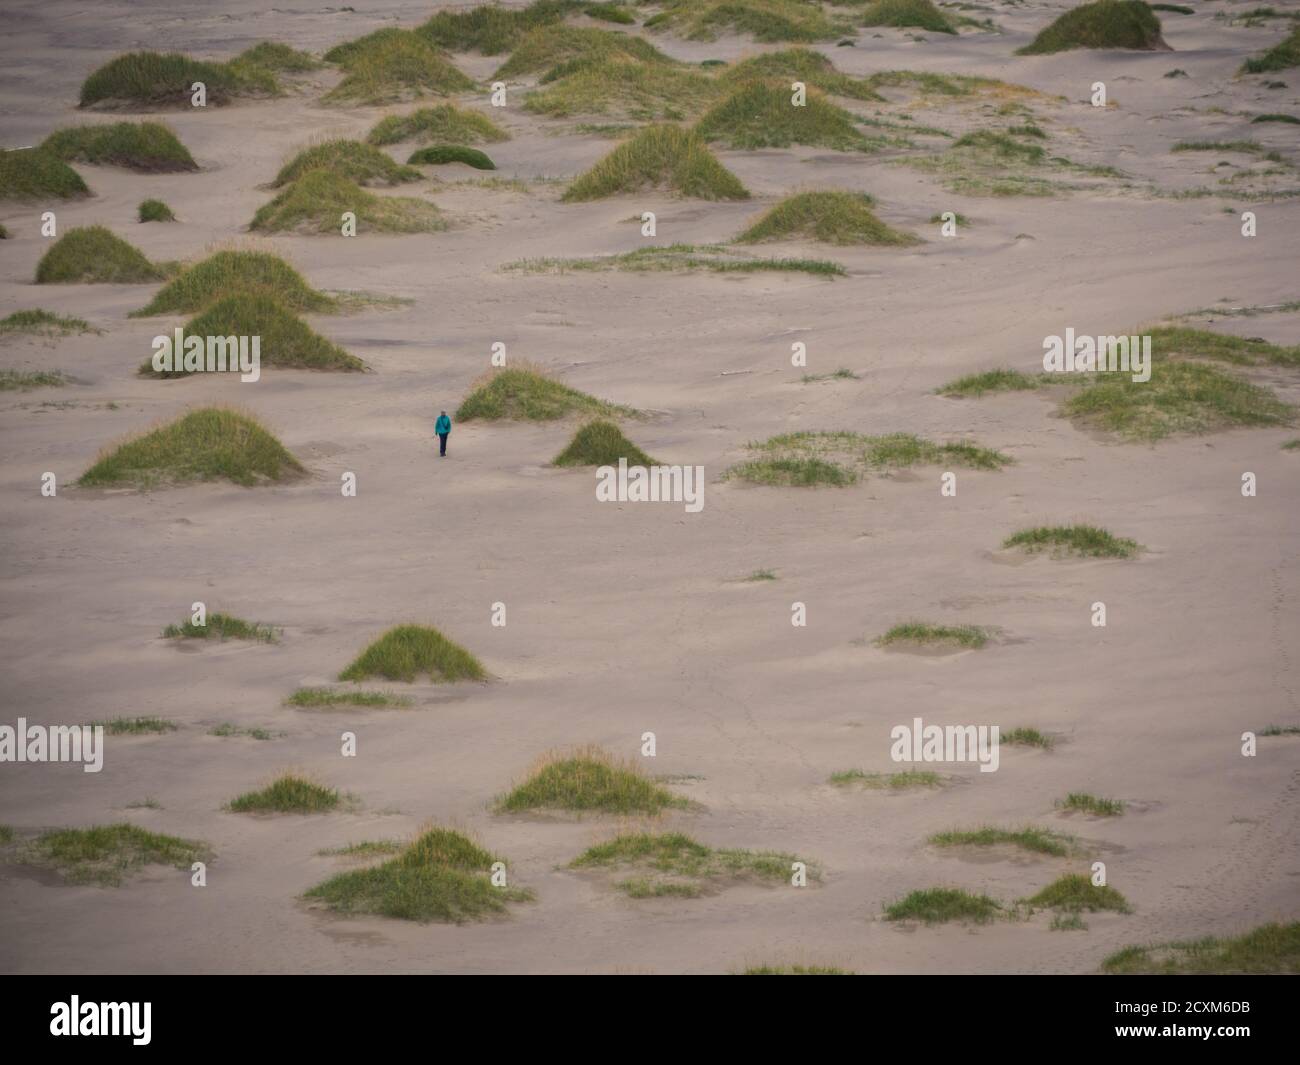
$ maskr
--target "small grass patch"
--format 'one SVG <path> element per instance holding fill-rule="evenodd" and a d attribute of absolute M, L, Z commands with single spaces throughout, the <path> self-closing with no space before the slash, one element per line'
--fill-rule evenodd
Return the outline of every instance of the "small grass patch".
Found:
<path fill-rule="evenodd" d="M 1001 545 L 1005 548 L 1019 547 L 1031 553 L 1050 551 L 1055 558 L 1070 555 L 1103 558 L 1131 558 L 1144 548 L 1135 541 L 1127 538 L 1118 538 L 1106 530 L 1092 525 L 1072 525 L 1068 526 L 1044 526 L 1023 530 L 1006 538 Z"/>
<path fill-rule="evenodd" d="M 283 73 L 303 73 L 318 69 L 322 66 L 321 62 L 308 53 L 300 51 L 280 42 L 260 42 L 237 55 L 229 64 L 236 71 L 257 71 Z"/>
<path fill-rule="evenodd" d="M 792 487 L 813 487 L 820 486 L 843 487 L 855 484 L 858 479 L 857 473 L 837 463 L 814 457 L 782 456 L 747 460 L 730 467 L 723 475 L 724 480 L 734 479 L 757 485 Z"/>
<path fill-rule="evenodd" d="M 755 80 L 790 83 L 800 81 L 825 93 L 865 101 L 881 102 L 884 98 L 875 90 L 870 79 L 852 77 L 839 72 L 830 60 L 819 52 L 805 48 L 790 48 L 745 59 L 726 69 L 719 79 L 727 85 L 739 86 Z"/>
<path fill-rule="evenodd" d="M 345 71 L 345 78 L 322 99 L 327 103 L 375 105 L 429 93 L 444 95 L 466 92 L 475 87 L 475 82 L 446 59 L 438 48 L 417 32 L 395 29 L 385 29 L 325 53 L 325 60 L 339 63 Z"/>
<path fill-rule="evenodd" d="M 680 120 L 700 113 L 718 98 L 720 87 L 716 80 L 697 70 L 658 62 L 646 63 L 623 56 L 598 60 L 572 60 L 554 67 L 539 80 L 539 89 L 525 96 L 524 110 L 534 114 L 557 118 L 579 115 L 612 115 L 646 121 Z"/>
<path fill-rule="evenodd" d="M 232 723 L 226 722 L 213 727 L 207 732 L 210 736 L 225 738 L 244 736 L 261 741 L 273 740 L 283 735 L 261 727 L 243 728 Z"/>
<path fill-rule="evenodd" d="M 369 914 L 411 921 L 461 923 L 505 912 L 508 903 L 532 899 L 532 891 L 513 887 L 494 887 L 489 874 L 497 858 L 460 833 L 444 828 L 433 828 L 425 831 L 395 856 L 379 865 L 344 872 L 305 892 L 304 899 L 319 901 L 335 912 L 350 915 Z"/>
<path fill-rule="evenodd" d="M 25 848 L 20 860 L 26 863 L 54 868 L 71 882 L 116 886 L 146 865 L 163 865 L 187 870 L 194 861 L 208 861 L 213 856 L 207 845 L 201 842 L 147 831 L 128 822 L 80 829 L 63 829 L 42 833 Z"/>
<path fill-rule="evenodd" d="M 539 810 L 559 810 L 619 814 L 656 814 L 666 809 L 687 808 L 689 801 L 674 794 L 648 778 L 636 762 L 617 758 L 597 747 L 585 747 L 571 753 L 553 752 L 543 757 L 525 780 L 497 799 L 493 808 L 499 813 L 520 813 Z"/>
<path fill-rule="evenodd" d="M 1300 119 L 1292 115 L 1281 113 L 1264 113 L 1256 116 L 1252 118 L 1252 124 L 1271 123 L 1282 123 L 1287 124 L 1300 125 Z"/>
<path fill-rule="evenodd" d="M 731 149 L 786 148 L 796 144 L 863 152 L 874 150 L 881 142 L 867 137 L 858 128 L 852 115 L 815 89 L 808 92 L 803 106 L 793 106 L 789 85 L 754 81 L 743 85 L 705 114 L 693 129 L 704 141 L 719 142 Z"/>
<path fill-rule="evenodd" d="M 261 483 L 282 481 L 305 472 L 304 468 L 269 432 L 248 415 L 229 409 L 212 407 L 195 410 L 166 425 L 129 440 L 104 453 L 77 481 L 84 487 L 130 486 L 147 487 L 193 481 L 229 480 L 246 488 Z"/>
<path fill-rule="evenodd" d="M 161 633 L 164 638 L 207 639 L 215 638 L 220 640 L 237 639 L 259 642 L 274 643 L 279 641 L 280 631 L 273 626 L 257 623 L 251 623 L 239 618 L 215 612 L 206 617 L 205 625 L 197 625 L 191 619 L 180 624 L 168 624 Z"/>
<path fill-rule="evenodd" d="M 11 334 L 20 334 L 44 336 L 59 336 L 98 332 L 83 319 L 61 315 L 41 309 L 32 309 L 13 312 L 0 320 L 0 335 Z"/>
<path fill-rule="evenodd" d="M 0 369 L 0 392 L 11 391 L 28 391 L 48 387 L 62 387 L 70 381 L 59 371 L 20 371 L 9 369 Z"/>
<path fill-rule="evenodd" d="M 161 289 L 146 307 L 132 313 L 132 317 L 195 312 L 221 298 L 249 290 L 270 295 L 286 308 L 299 312 L 328 312 L 338 309 L 338 301 L 310 287 L 298 272 L 282 259 L 269 253 L 245 250 L 222 250 L 185 270 Z"/>
<path fill-rule="evenodd" d="M 1277 44 L 1260 55 L 1246 60 L 1240 69 L 1242 74 L 1253 74 L 1277 71 L 1300 67 L 1300 26 L 1296 26 L 1290 34 Z"/>
<path fill-rule="evenodd" d="M 281 188 L 292 183 L 313 170 L 325 170 L 363 186 L 385 185 L 390 186 L 421 180 L 422 176 L 418 170 L 397 163 L 389 156 L 372 145 L 355 140 L 335 139 L 314 145 L 299 152 L 283 166 L 272 183 L 272 187 Z"/>
<path fill-rule="evenodd" d="M 1108 956 L 1101 964 L 1102 971 L 1111 974 L 1300 974 L 1300 922 L 1264 924 L 1237 937 L 1206 937 L 1198 940 L 1129 947 Z"/>
<path fill-rule="evenodd" d="M 1270 725 L 1259 732 L 1259 736 L 1269 736 L 1300 735 L 1300 726 L 1286 726 Z"/>
<path fill-rule="evenodd" d="M 141 283 L 161 280 L 165 274 L 138 250 L 103 226 L 73 227 L 47 251 L 38 264 L 35 280 L 38 284 L 61 283 Z"/>
<path fill-rule="evenodd" d="M 509 58 L 492 76 L 493 80 L 511 79 L 523 75 L 547 70 L 561 63 L 579 61 L 587 63 L 615 58 L 631 59 L 643 63 L 673 64 L 672 60 L 647 40 L 630 34 L 594 28 L 580 28 L 559 22 L 530 30 L 514 48 Z"/>
<path fill-rule="evenodd" d="M 740 253 L 723 245 L 700 246 L 677 243 L 671 245 L 646 247 L 622 254 L 575 259 L 546 258 L 521 260 L 505 264 L 501 269 L 533 273 L 594 272 L 613 270 L 633 272 L 684 272 L 703 271 L 721 273 L 799 272 L 825 277 L 846 276 L 846 271 L 839 264 L 826 260 L 795 258 L 761 258 Z"/>
<path fill-rule="evenodd" d="M 801 377 L 801 384 L 814 383 L 827 380 L 857 380 L 861 379 L 859 375 L 847 368 L 842 367 L 830 373 L 818 375 L 806 374 Z"/>
<path fill-rule="evenodd" d="M 931 835 L 928 840 L 930 844 L 940 848 L 959 847 L 987 847 L 1001 845 L 1011 845 L 1032 853 L 1061 857 L 1069 856 L 1075 849 L 1075 841 L 1073 837 L 1033 826 L 1016 829 L 1004 829 L 991 826 L 985 826 L 972 830 L 951 830 Z"/>
<path fill-rule="evenodd" d="M 452 683 L 464 680 L 487 680 L 487 672 L 472 654 L 431 627 L 407 624 L 394 627 L 375 640 L 339 676 L 339 681 L 359 681 L 375 677 L 412 683 L 421 675 L 427 675 L 435 683 Z"/>
<path fill-rule="evenodd" d="M 892 921 L 918 921 L 928 925 L 956 921 L 984 924 L 996 919 L 1002 912 L 1001 905 L 988 896 L 951 888 L 934 888 L 915 891 L 883 908 L 886 919 Z"/>
<path fill-rule="evenodd" d="M 874 790 L 903 790 L 922 787 L 931 788 L 942 786 L 942 779 L 937 773 L 930 771 L 905 770 L 887 773 L 869 772 L 858 769 L 833 772 L 827 782 L 838 787 L 859 786 Z"/>
<path fill-rule="evenodd" d="M 1079 874 L 1065 874 L 1026 901 L 1029 906 L 1071 912 L 1089 912 L 1110 911 L 1127 914 L 1131 912 L 1131 908 L 1121 893 L 1111 886 L 1095 886 L 1087 875 Z"/>
<path fill-rule="evenodd" d="M 483 152 L 473 148 L 456 145 L 438 145 L 417 149 L 407 161 L 412 165 L 443 165 L 453 163 L 461 163 L 479 170 L 495 170 L 497 165 Z"/>
<path fill-rule="evenodd" d="M 671 896 L 696 897 L 713 893 L 732 883 L 747 881 L 776 883 L 788 880 L 797 856 L 783 853 L 710 848 L 681 833 L 632 832 L 623 834 L 590 848 L 570 863 L 570 868 L 615 869 L 637 873 L 630 878 L 614 882 L 614 887 L 635 899 Z M 809 880 L 818 880 L 817 871 L 809 866 Z"/>
<path fill-rule="evenodd" d="M 178 726 L 169 720 L 153 716 L 139 716 L 135 717 L 121 717 L 100 721 L 89 722 L 90 727 L 99 726 L 104 728 L 106 735 L 138 735 L 161 734 L 177 731 Z"/>
<path fill-rule="evenodd" d="M 1032 727 L 1016 727 L 1016 728 L 1000 730 L 999 737 L 999 743 L 1015 746 L 1028 746 L 1048 750 L 1055 746 L 1055 742 L 1051 737 Z"/>
<path fill-rule="evenodd" d="M 303 708 L 326 708 L 348 706 L 373 708 L 378 707 L 398 708 L 410 706 L 412 702 L 411 698 L 380 691 L 340 691 L 319 687 L 299 688 L 284 700 L 287 705 Z"/>
<path fill-rule="evenodd" d="M 940 644 L 954 644 L 962 648 L 977 649 L 985 647 L 992 632 L 985 627 L 969 625 L 961 626 L 946 626 L 912 621 L 895 625 L 875 641 L 880 647 L 901 643 L 929 645 Z"/>
<path fill-rule="evenodd" d="M 142 223 L 157 222 L 177 222 L 176 216 L 168 205 L 162 201 L 155 199 L 147 199 L 138 204 L 138 221 Z"/>
<path fill-rule="evenodd" d="M 239 795 L 228 804 L 230 812 L 245 813 L 287 813 L 306 814 L 323 812 L 335 809 L 343 801 L 340 793 L 335 789 L 326 787 L 297 774 L 290 773 L 281 776 L 264 788 Z"/>
<path fill-rule="evenodd" d="M 759 569 L 754 571 L 743 580 L 750 583 L 772 581 L 779 579 L 775 571 L 768 569 Z"/>
<path fill-rule="evenodd" d="M 90 196 L 91 192 L 79 174 L 60 158 L 40 148 L 0 150 L 0 200 L 71 199 Z"/>
<path fill-rule="evenodd" d="M 749 193 L 735 176 L 721 165 L 698 134 L 672 125 L 654 125 L 646 128 L 618 146 L 572 183 L 561 198 L 566 202 L 582 202 L 654 187 L 665 187 L 684 196 L 708 200 L 729 200 L 748 199 Z"/>
<path fill-rule="evenodd" d="M 1056 801 L 1057 808 L 1066 811 L 1079 811 L 1098 816 L 1109 817 L 1123 815 L 1125 808 L 1124 801 L 1097 797 L 1087 793 L 1070 793 L 1063 799 Z"/>
<path fill-rule="evenodd" d="M 1074 49 L 1108 49 L 1157 50 L 1167 47 L 1162 39 L 1160 20 L 1143 0 L 1096 0 L 1065 12 L 1039 33 L 1031 43 L 1017 50 L 1016 55 L 1052 54 Z"/>
<path fill-rule="evenodd" d="M 928 0 L 872 0 L 864 9 L 860 23 L 864 27 L 916 28 L 929 31 L 956 35 L 958 31 L 952 20 Z"/>
<path fill-rule="evenodd" d="M 630 466 L 650 466 L 656 464 L 655 460 L 626 438 L 620 428 L 609 420 L 597 419 L 581 427 L 565 449 L 552 461 L 552 465 L 563 467 L 618 466 L 621 458 Z"/>
<path fill-rule="evenodd" d="M 390 840 L 362 841 L 335 848 L 327 848 L 317 851 L 317 855 L 327 857 L 334 856 L 364 859 L 387 856 L 400 853 L 406 845 L 398 841 Z"/>
<path fill-rule="evenodd" d="M 390 115 L 380 120 L 368 133 L 367 140 L 371 145 L 382 146 L 410 140 L 448 144 L 499 143 L 510 139 L 510 135 L 485 115 L 470 109 L 463 109 L 449 103 L 426 108 L 421 108 L 404 115 Z"/>
<path fill-rule="evenodd" d="M 353 181 L 329 170 L 312 169 L 286 187 L 272 200 L 257 210 L 249 226 L 250 230 L 263 232 L 340 233 L 343 213 L 352 212 L 356 217 L 357 232 L 402 233 L 424 233 L 444 230 L 448 227 L 438 207 L 428 201 L 406 197 L 380 196 L 366 191 Z"/>
<path fill-rule="evenodd" d="M 712 41 L 725 34 L 748 35 L 763 43 L 832 41 L 850 28 L 845 20 L 827 15 L 820 7 L 795 0 L 669 0 L 658 13 L 645 20 L 644 27 L 653 31 L 670 30 L 687 40 Z"/>
<path fill-rule="evenodd" d="M 629 408 L 611 404 L 562 384 L 537 367 L 514 366 L 497 369 L 479 380 L 457 410 L 456 417 L 459 421 L 486 420 L 552 421 L 577 414 L 609 418 L 626 417 L 636 413 Z"/>
<path fill-rule="evenodd" d="M 854 975 L 853 971 L 829 966 L 807 965 L 765 965 L 748 966 L 740 975 Z"/>
<path fill-rule="evenodd" d="M 207 105 L 224 106 L 237 97 L 277 95 L 280 90 L 276 78 L 269 70 L 247 62 L 243 64 L 196 61 L 182 54 L 141 51 L 117 56 L 93 72 L 81 85 L 79 106 L 84 108 L 94 105 L 189 106 L 194 82 L 205 84 Z"/>
<path fill-rule="evenodd" d="M 782 200 L 736 238 L 741 244 L 771 240 L 786 240 L 804 237 L 821 242 L 839 245 L 907 246 L 919 243 L 918 237 L 888 227 L 873 213 L 874 201 L 867 194 L 842 191 L 811 191 L 792 195 Z"/>
<path fill-rule="evenodd" d="M 937 390 L 938 394 L 943 395 L 975 398 L 991 392 L 1016 391 L 1029 391 L 1038 389 L 1045 383 L 1041 375 L 1032 375 L 1011 369 L 995 369 L 965 376 L 948 383 Z"/>
<path fill-rule="evenodd" d="M 145 173 L 197 171 L 199 167 L 190 153 L 167 126 L 154 122 L 119 122 L 111 124 L 78 126 L 57 131 L 46 138 L 39 147 L 62 160 L 121 167 Z"/>

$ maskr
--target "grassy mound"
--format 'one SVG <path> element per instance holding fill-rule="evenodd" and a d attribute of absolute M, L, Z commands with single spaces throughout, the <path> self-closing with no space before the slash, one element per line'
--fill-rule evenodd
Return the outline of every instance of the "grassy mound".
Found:
<path fill-rule="evenodd" d="M 187 269 L 161 289 L 146 307 L 133 313 L 132 317 L 197 311 L 222 298 L 242 292 L 262 293 L 272 296 L 285 307 L 300 312 L 328 312 L 337 308 L 336 300 L 311 288 L 297 271 L 277 256 L 262 252 L 238 250 L 224 250 L 216 253 Z"/>
<path fill-rule="evenodd" d="M 1300 27 L 1296 27 L 1289 35 L 1276 45 L 1261 55 L 1247 60 L 1241 68 L 1241 73 L 1250 74 L 1271 72 L 1300 67 Z"/>
<path fill-rule="evenodd" d="M 459 108 L 452 104 L 444 104 L 431 107 L 418 109 L 406 115 L 390 115 L 382 119 L 368 132 L 367 143 L 382 146 L 413 139 L 425 142 L 460 144 L 495 143 L 509 140 L 510 136 L 488 117 L 474 110 Z"/>
<path fill-rule="evenodd" d="M 840 73 L 829 59 L 820 53 L 806 48 L 792 48 L 748 58 L 730 67 L 721 76 L 721 81 L 730 85 L 740 85 L 755 80 L 780 80 L 788 86 L 793 81 L 801 81 L 826 93 L 860 100 L 880 101 L 884 98 L 875 90 L 869 79 L 856 78 Z"/>
<path fill-rule="evenodd" d="M 232 812 L 245 813 L 295 813 L 302 814 L 322 812 L 336 808 L 342 800 L 337 789 L 325 787 L 296 774 L 283 775 L 261 790 L 244 793 L 231 801 L 227 806 Z"/>
<path fill-rule="evenodd" d="M 492 886 L 489 871 L 499 859 L 459 833 L 442 827 L 426 830 L 392 859 L 373 867 L 346 871 L 305 892 L 304 898 L 323 902 L 329 909 L 345 914 L 369 914 L 422 922 L 434 921 L 459 923 L 506 911 L 506 903 L 530 900 L 533 894 L 525 889 Z M 386 854 L 387 848 L 372 847 L 373 853 Z"/>
<path fill-rule="evenodd" d="M 83 333 L 96 332 L 85 320 L 73 317 L 63 316 L 40 309 L 34 309 L 14 312 L 0 320 L 0 335 L 14 333 L 47 336 L 59 336 Z"/>
<path fill-rule="evenodd" d="M 985 826 L 974 830 L 952 830 L 931 835 L 928 839 L 929 844 L 942 848 L 971 846 L 985 847 L 1008 844 L 1032 853 L 1061 857 L 1069 856 L 1074 851 L 1075 843 L 1073 837 L 1031 826 L 1013 830 Z"/>
<path fill-rule="evenodd" d="M 524 109 L 531 113 L 554 117 L 610 114 L 641 120 L 679 120 L 702 111 L 718 97 L 718 82 L 704 74 L 684 67 L 662 63 L 645 63 L 620 57 L 594 61 L 578 60 L 555 67 L 540 80 L 542 88 L 525 96 Z"/>
<path fill-rule="evenodd" d="M 71 229 L 48 250 L 39 262 L 35 277 L 36 283 L 140 283 L 161 280 L 165 274 L 139 251 L 104 227 L 96 225 Z"/>
<path fill-rule="evenodd" d="M 325 60 L 338 63 L 344 68 L 345 78 L 323 98 L 326 103 L 378 104 L 431 92 L 442 96 L 474 89 L 474 81 L 458 69 L 442 55 L 439 49 L 414 31 L 385 29 L 325 53 Z"/>
<path fill-rule="evenodd" d="M 598 419 L 587 424 L 578 430 L 569 444 L 553 461 L 553 465 L 562 467 L 579 466 L 617 466 L 620 459 L 626 459 L 629 466 L 654 466 L 656 461 L 627 439 L 617 425 L 608 421 Z"/>
<path fill-rule="evenodd" d="M 82 476 L 78 483 L 84 486 L 153 486 L 158 484 L 225 479 L 246 487 L 265 482 L 277 482 L 305 472 L 304 467 L 266 430 L 251 417 L 229 409 L 203 408 L 189 413 L 168 424 L 122 444 L 103 454 Z"/>
<path fill-rule="evenodd" d="M 68 199 L 88 196 L 92 193 L 77 172 L 56 156 L 39 148 L 0 151 L 0 200 L 47 199 L 51 198 Z"/>
<path fill-rule="evenodd" d="M 279 188 L 292 183 L 310 171 L 320 169 L 348 179 L 362 186 L 384 185 L 390 186 L 421 180 L 421 174 L 412 168 L 397 163 L 385 153 L 369 144 L 354 140 L 336 139 L 314 145 L 297 153 L 292 160 L 283 166 L 272 183 L 272 187 Z"/>
<path fill-rule="evenodd" d="M 486 154 L 476 149 L 454 145 L 438 145 L 417 149 L 408 160 L 408 164 L 417 165 L 442 165 L 452 163 L 461 163 L 479 170 L 495 170 L 496 166 Z"/>
<path fill-rule="evenodd" d="M 430 202 L 415 198 L 379 196 L 366 191 L 349 179 L 327 170 L 309 170 L 254 214 L 249 229 L 261 232 L 339 233 L 344 212 L 356 214 L 357 233 L 420 233 L 442 231 L 447 225 L 439 208 Z"/>
<path fill-rule="evenodd" d="M 1050 54 L 1073 49 L 1106 49 L 1161 50 L 1168 47 L 1162 39 L 1160 20 L 1143 0 L 1096 0 L 1067 11 L 1038 34 L 1030 44 L 1017 50 L 1018 55 Z"/>
<path fill-rule="evenodd" d="M 191 86 L 196 82 L 205 83 L 208 106 L 221 106 L 240 96 L 266 96 L 276 94 L 279 90 L 275 77 L 268 71 L 250 64 L 219 63 L 196 61 L 182 54 L 141 51 L 118 56 L 93 72 L 81 85 L 79 106 L 86 107 L 98 104 L 124 104 L 140 106 L 190 106 Z"/>
<path fill-rule="evenodd" d="M 411 700 L 405 697 L 378 691 L 336 691 L 326 688 L 299 688 L 284 700 L 286 705 L 304 708 L 347 706 L 366 707 L 405 707 L 411 705 Z"/>
<path fill-rule="evenodd" d="M 957 34 L 957 29 L 951 20 L 928 0 L 872 0 L 863 11 L 860 24 L 865 27 L 917 28 L 934 32 Z"/>
<path fill-rule="evenodd" d="M 65 829 L 46 832 L 37 837 L 22 855 L 22 861 L 55 868 L 72 882 L 117 886 L 128 875 L 146 865 L 156 864 L 188 870 L 194 861 L 209 860 L 212 855 L 206 843 L 150 832 L 127 822 L 81 829 Z"/>
<path fill-rule="evenodd" d="M 986 895 L 976 895 L 960 889 L 941 888 L 913 891 L 902 899 L 886 906 L 884 912 L 887 919 L 893 921 L 918 921 L 928 924 L 945 923 L 951 921 L 967 921 L 979 924 L 988 923 L 1000 915 L 1002 908 L 1000 904 Z"/>
<path fill-rule="evenodd" d="M 477 51 L 484 55 L 499 55 L 509 50 L 530 30 L 560 21 L 569 14 L 577 12 L 585 6 L 581 0 L 537 0 L 524 8 L 509 8 L 486 3 L 468 10 L 439 12 L 417 28 L 417 32 L 435 44 L 456 52 Z"/>
<path fill-rule="evenodd" d="M 1095 887 L 1088 876 L 1081 874 L 1066 874 L 1025 901 L 1031 906 L 1075 912 L 1098 912 L 1107 910 L 1122 913 L 1130 913 L 1131 909 L 1121 893 L 1109 886 Z"/>
<path fill-rule="evenodd" d="M 1102 971 L 1112 974 L 1300 974 L 1300 921 L 1287 924 L 1273 923 L 1262 925 L 1240 936 L 1227 938 L 1208 937 L 1198 940 L 1129 947 L 1108 956 L 1101 964 Z"/>
<path fill-rule="evenodd" d="M 877 773 L 854 769 L 832 773 L 827 782 L 840 787 L 855 785 L 877 790 L 903 790 L 915 787 L 941 787 L 942 781 L 939 775 L 931 771 L 906 770 L 889 773 Z"/>
<path fill-rule="evenodd" d="M 979 397 L 990 392 L 1011 391 L 1027 391 L 1039 389 L 1044 383 L 1042 376 L 1033 376 L 1013 369 L 997 369 L 961 377 L 937 389 L 938 394 L 965 397 Z"/>
<path fill-rule="evenodd" d="M 889 246 L 903 246 L 919 243 L 918 238 L 891 228 L 879 220 L 873 211 L 874 201 L 867 194 L 842 191 L 812 191 L 789 196 L 770 209 L 756 222 L 739 235 L 737 242 L 748 243 L 804 237 L 821 242 L 839 245 L 865 244 Z"/>
<path fill-rule="evenodd" d="M 869 151 L 874 143 L 863 135 L 848 112 L 828 100 L 818 90 L 809 91 L 804 106 L 793 106 L 790 85 L 754 81 L 742 86 L 706 113 L 695 126 L 695 131 L 703 140 L 720 142 L 729 148 L 746 150 L 775 147 L 788 147 L 795 144 L 817 146 L 849 151 Z"/>
<path fill-rule="evenodd" d="M 246 69 L 287 73 L 302 73 L 320 68 L 322 64 L 310 54 L 296 50 L 289 46 L 278 42 L 261 42 L 239 54 L 229 65 L 237 70 Z"/>
<path fill-rule="evenodd" d="M 697 897 L 715 892 L 729 884 L 747 881 L 782 883 L 790 878 L 796 856 L 783 853 L 710 848 L 681 833 L 656 834 L 637 832 L 623 834 L 590 848 L 569 864 L 572 869 L 617 869 L 637 874 L 614 884 L 617 889 L 636 899 L 659 897 Z M 815 872 L 809 869 L 810 879 L 817 879 Z"/>
<path fill-rule="evenodd" d="M 275 627 L 254 622 L 250 623 L 242 619 L 219 613 L 213 613 L 206 617 L 205 625 L 197 625 L 188 620 L 179 625 L 170 624 L 163 629 L 162 636 L 167 638 L 234 639 L 273 643 L 278 641 L 278 631 Z"/>
<path fill-rule="evenodd" d="M 970 649 L 979 649 L 987 644 L 990 634 L 989 630 L 980 626 L 945 626 L 919 622 L 907 622 L 893 626 L 875 641 L 880 646 L 888 646 L 898 643 L 909 643 L 929 645 L 940 644 L 951 644 Z"/>
<path fill-rule="evenodd" d="M 432 627 L 407 624 L 394 627 L 373 642 L 339 676 L 339 681 L 358 681 L 376 677 L 397 681 L 414 682 L 419 675 L 427 674 L 434 683 L 449 683 L 464 680 L 485 680 L 488 674 L 474 656 Z"/>
<path fill-rule="evenodd" d="M 659 13 L 647 19 L 643 25 L 651 30 L 670 29 L 685 39 L 711 41 L 726 33 L 747 34 L 764 43 L 823 41 L 834 39 L 848 28 L 841 20 L 829 18 L 819 7 L 795 0 L 670 0 Z"/>
<path fill-rule="evenodd" d="M 537 273 L 563 273 L 572 271 L 687 272 L 698 270 L 722 273 L 803 272 L 825 277 L 843 276 L 847 273 L 839 264 L 826 260 L 791 258 L 759 258 L 746 255 L 726 245 L 699 245 L 679 244 L 648 246 L 622 254 L 573 259 L 549 258 L 526 259 L 505 264 L 501 269 Z"/>
<path fill-rule="evenodd" d="M 168 205 L 157 199 L 148 199 L 141 202 L 138 206 L 138 219 L 141 223 L 156 222 L 174 222 L 178 220 Z"/>
<path fill-rule="evenodd" d="M 1069 793 L 1064 799 L 1058 800 L 1056 804 L 1057 808 L 1066 811 L 1079 811 L 1101 817 L 1121 816 L 1124 812 L 1125 806 L 1124 801 L 1097 797 L 1087 793 L 1076 793 Z"/>
<path fill-rule="evenodd" d="M 617 147 L 571 184 L 562 197 L 565 202 L 581 202 L 651 187 L 666 187 L 683 195 L 707 200 L 748 199 L 749 193 L 735 176 L 718 162 L 698 134 L 673 125 L 655 125 L 644 129 Z"/>
<path fill-rule="evenodd" d="M 618 57 L 634 59 L 641 62 L 671 64 L 672 60 L 649 42 L 639 37 L 619 32 L 593 28 L 582 28 L 559 23 L 532 29 L 519 42 L 506 62 L 500 66 L 493 76 L 494 81 L 546 70 L 558 64 L 576 60 L 588 62 Z"/>
<path fill-rule="evenodd" d="M 121 122 L 105 125 L 81 126 L 55 131 L 39 147 L 62 160 L 123 167 L 140 172 L 170 172 L 195 171 L 199 168 L 190 153 L 167 126 L 155 122 Z"/>
<path fill-rule="evenodd" d="M 618 759 L 597 747 L 587 747 L 568 755 L 552 754 L 545 757 L 525 781 L 497 800 L 495 808 L 498 812 L 521 812 L 542 809 L 559 809 L 582 812 L 589 811 L 623 814 L 655 814 L 665 809 L 687 807 L 689 803 L 646 777 L 636 762 Z"/>
<path fill-rule="evenodd" d="M 348 372 L 359 372 L 365 369 L 365 362 L 319 335 L 272 297 L 264 293 L 243 292 L 218 300 L 184 326 L 185 336 L 214 337 L 260 337 L 260 366 Z M 181 368 L 155 373 L 151 358 L 144 361 L 139 370 L 142 375 L 172 378 L 186 377 L 188 372 Z"/>
<path fill-rule="evenodd" d="M 1102 528 L 1088 525 L 1040 527 L 1023 530 L 1006 538 L 1003 543 L 1004 548 L 1021 547 L 1031 553 L 1050 551 L 1055 558 L 1070 555 L 1104 558 L 1132 558 L 1143 548 L 1136 541 L 1126 538 L 1118 538 Z"/>
<path fill-rule="evenodd" d="M 539 369 L 524 367 L 506 367 L 495 371 L 481 381 L 459 406 L 455 416 L 459 421 L 495 420 L 553 421 L 573 414 L 586 414 L 608 417 L 626 416 L 633 413 L 630 409 L 611 404 L 562 384 Z"/>

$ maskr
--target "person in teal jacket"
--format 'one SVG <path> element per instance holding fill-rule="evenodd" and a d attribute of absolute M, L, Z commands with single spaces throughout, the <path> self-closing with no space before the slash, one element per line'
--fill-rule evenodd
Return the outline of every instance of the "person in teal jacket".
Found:
<path fill-rule="evenodd" d="M 440 457 L 445 457 L 448 437 L 451 430 L 451 421 L 444 409 L 435 423 L 435 431 L 439 438 L 440 442 Z"/>

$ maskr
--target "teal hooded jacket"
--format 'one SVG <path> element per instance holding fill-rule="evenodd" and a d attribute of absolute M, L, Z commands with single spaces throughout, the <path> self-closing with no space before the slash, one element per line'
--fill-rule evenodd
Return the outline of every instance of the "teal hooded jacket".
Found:
<path fill-rule="evenodd" d="M 449 433 L 451 429 L 451 419 L 444 414 L 439 416 L 436 422 L 435 429 L 436 434 L 442 434 Z"/>

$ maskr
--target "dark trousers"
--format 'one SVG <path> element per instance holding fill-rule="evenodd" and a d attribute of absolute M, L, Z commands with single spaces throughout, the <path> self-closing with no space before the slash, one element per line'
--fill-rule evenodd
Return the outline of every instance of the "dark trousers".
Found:
<path fill-rule="evenodd" d="M 438 435 L 440 442 L 440 456 L 445 456 L 447 445 L 448 433 L 439 433 Z"/>

